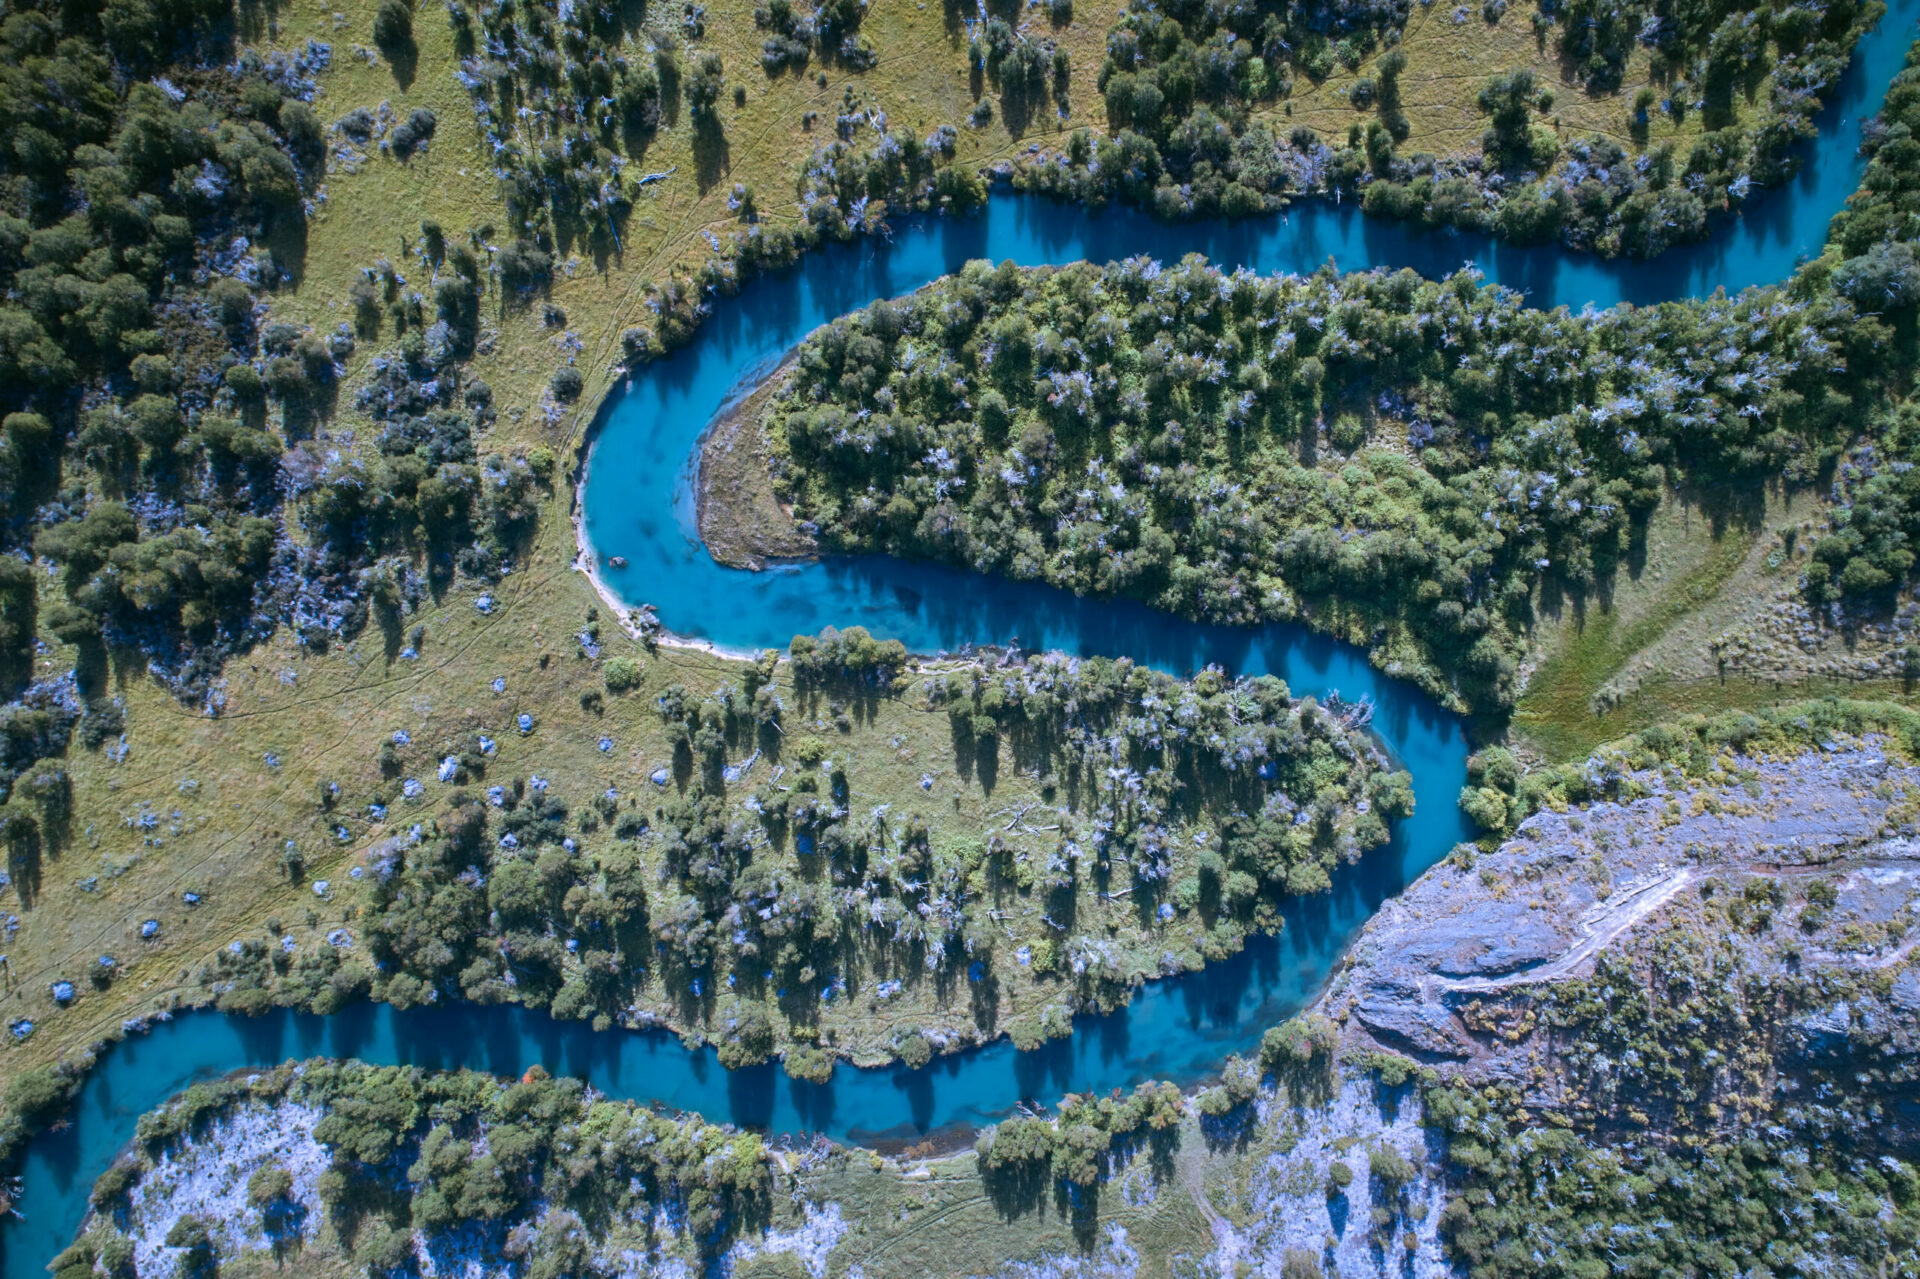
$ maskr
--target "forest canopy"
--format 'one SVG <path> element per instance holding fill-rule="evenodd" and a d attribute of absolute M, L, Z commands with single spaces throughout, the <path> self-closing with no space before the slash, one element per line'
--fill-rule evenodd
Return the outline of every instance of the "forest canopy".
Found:
<path fill-rule="evenodd" d="M 1193 618 L 1241 624 L 1301 618 L 1369 644 L 1377 663 L 1477 712 L 1507 708 L 1542 581 L 1582 594 L 1605 582 L 1668 483 L 1814 477 L 1876 400 L 1887 333 L 1839 293 L 1804 286 L 1610 312 L 1539 311 L 1469 270 L 1432 282 L 1410 272 L 1268 277 L 1223 272 L 1194 256 L 1170 267 L 1145 259 L 1027 270 L 979 261 L 904 300 L 875 302 L 810 336 L 764 419 L 776 482 L 830 547 L 942 560 L 1091 594 L 1129 596 Z"/>

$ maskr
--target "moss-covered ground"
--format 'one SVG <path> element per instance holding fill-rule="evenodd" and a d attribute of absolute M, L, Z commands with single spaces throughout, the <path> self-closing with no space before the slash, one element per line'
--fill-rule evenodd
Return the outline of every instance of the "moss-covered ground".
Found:
<path fill-rule="evenodd" d="M 1658 721 L 1690 714 L 1790 702 L 1826 695 L 1907 702 L 1915 691 L 1907 671 L 1907 629 L 1896 619 L 1873 617 L 1843 627 L 1815 630 L 1799 584 L 1809 550 L 1825 526 L 1825 503 L 1812 494 L 1668 493 L 1606 589 L 1586 597 L 1582 607 L 1544 592 L 1533 663 L 1512 720 L 1513 736 L 1539 758 L 1556 762 L 1578 758 L 1599 745 Z"/>

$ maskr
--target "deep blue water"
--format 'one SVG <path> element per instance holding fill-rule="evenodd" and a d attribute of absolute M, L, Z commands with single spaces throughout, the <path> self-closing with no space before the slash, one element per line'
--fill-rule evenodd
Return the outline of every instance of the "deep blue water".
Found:
<path fill-rule="evenodd" d="M 1254 939 L 1243 955 L 1195 974 L 1149 984 L 1122 1013 L 1078 1019 L 1073 1037 L 1021 1054 L 1004 1041 L 915 1070 L 839 1070 L 830 1086 L 797 1085 L 771 1066 L 730 1073 L 665 1033 L 601 1032 L 511 1008 L 396 1011 L 367 1005 L 328 1019 L 284 1013 L 253 1019 L 191 1013 L 108 1049 L 81 1091 L 69 1126 L 34 1141 L 23 1166 L 22 1220 L 0 1230 L 0 1279 L 30 1279 L 72 1237 L 93 1180 L 131 1135 L 135 1118 L 198 1079 L 316 1054 L 516 1075 L 532 1064 L 587 1079 L 605 1092 L 774 1130 L 820 1132 L 881 1146 L 1004 1115 L 1017 1099 L 1053 1102 L 1065 1091 L 1102 1090 L 1156 1077 L 1193 1084 L 1316 995 L 1345 945 L 1381 902 L 1444 855 L 1465 832 L 1454 803 L 1467 749 L 1459 723 L 1420 694 L 1371 670 L 1360 651 L 1292 627 L 1239 629 L 1193 625 L 1134 604 L 1092 602 L 1046 588 L 881 559 L 837 560 L 752 574 L 717 566 L 695 537 L 687 472 L 700 432 L 729 396 L 819 324 L 876 298 L 906 293 L 978 257 L 1031 265 L 1200 252 L 1223 266 L 1306 272 L 1331 259 L 1342 270 L 1404 266 L 1437 276 L 1470 261 L 1538 306 L 1642 304 L 1779 281 L 1821 247 L 1830 217 L 1860 181 L 1855 132 L 1903 61 L 1920 0 L 1896 0 L 1878 30 L 1865 37 L 1794 183 L 1756 198 L 1708 242 L 1643 263 L 1610 263 L 1552 248 L 1517 249 L 1462 232 L 1419 233 L 1322 202 L 1238 224 L 1161 225 L 1123 209 L 1103 213 L 1000 193 L 976 219 L 902 224 L 891 242 L 829 248 L 723 302 L 691 346 L 649 367 L 605 408 L 585 487 L 585 525 L 601 556 L 626 555 L 630 569 L 609 575 L 677 632 L 732 646 L 781 646 L 794 634 L 859 623 L 921 651 L 1016 639 L 1026 648 L 1128 656 L 1179 673 L 1213 662 L 1240 673 L 1276 672 L 1298 692 L 1373 697 L 1377 731 L 1415 777 L 1419 807 L 1386 847 L 1338 875 L 1332 893 L 1294 906 L 1281 937 Z"/>

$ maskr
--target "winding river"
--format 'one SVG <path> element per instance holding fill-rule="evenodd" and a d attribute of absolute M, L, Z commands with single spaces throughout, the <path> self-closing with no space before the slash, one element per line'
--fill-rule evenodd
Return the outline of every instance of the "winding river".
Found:
<path fill-rule="evenodd" d="M 791 1082 L 773 1065 L 732 1072 L 665 1032 L 595 1031 L 510 1007 L 406 1011 L 365 1005 L 328 1019 L 282 1012 L 253 1020 L 206 1012 L 185 1015 L 107 1049 L 81 1091 L 69 1125 L 34 1141 L 24 1162 L 21 1218 L 0 1231 L 0 1279 L 33 1279 L 74 1234 L 93 1180 L 131 1135 L 135 1118 L 198 1079 L 314 1054 L 517 1075 L 533 1064 L 586 1079 L 602 1091 L 780 1132 L 814 1131 L 880 1147 L 1003 1116 L 1018 1098 L 1050 1103 L 1067 1091 L 1104 1090 L 1155 1077 L 1192 1085 L 1317 994 L 1345 946 L 1380 903 L 1440 858 L 1466 833 L 1453 800 L 1464 777 L 1466 746 L 1459 723 L 1420 694 L 1373 671 L 1360 651 L 1291 626 L 1239 629 L 1191 624 L 1131 603 L 1087 601 L 1055 590 L 885 559 L 840 559 L 750 573 L 718 566 L 695 535 L 690 468 L 700 433 L 725 402 L 819 324 L 876 298 L 905 294 L 977 257 L 1040 264 L 1199 252 L 1222 266 L 1306 273 L 1331 260 L 1343 271 L 1385 266 L 1443 275 L 1470 261 L 1539 307 L 1648 303 L 1779 281 L 1823 244 L 1828 220 L 1861 180 L 1854 132 L 1902 65 L 1920 0 L 1895 0 L 1879 27 L 1864 38 L 1794 182 L 1756 198 L 1709 241 L 1644 263 L 1610 263 L 1551 247 L 1518 249 L 1464 232 L 1425 233 L 1364 219 L 1353 208 L 1312 201 L 1281 215 L 1232 224 L 1162 225 L 1124 209 L 1101 212 L 1000 193 L 975 219 L 908 221 L 890 239 L 812 252 L 793 270 L 756 281 L 719 306 L 690 346 L 647 368 L 602 408 L 583 492 L 585 533 L 602 557 L 624 555 L 634 568 L 608 576 L 677 632 L 732 647 L 782 646 L 794 634 L 859 623 L 921 651 L 1017 640 L 1025 648 L 1127 656 L 1181 673 L 1214 662 L 1240 674 L 1277 673 L 1297 692 L 1373 698 L 1376 730 L 1415 778 L 1418 806 L 1387 846 L 1336 876 L 1332 892 L 1291 907 L 1281 936 L 1254 939 L 1242 955 L 1194 974 L 1148 984 L 1121 1013 L 1078 1019 L 1073 1036 L 1022 1054 L 1004 1040 L 919 1069 L 840 1070 L 826 1087 Z"/>

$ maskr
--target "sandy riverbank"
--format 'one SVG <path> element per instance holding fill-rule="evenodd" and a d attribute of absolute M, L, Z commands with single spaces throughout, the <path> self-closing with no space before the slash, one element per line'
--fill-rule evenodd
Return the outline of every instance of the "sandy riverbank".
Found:
<path fill-rule="evenodd" d="M 721 564 L 758 571 L 773 561 L 812 558 L 819 550 L 814 540 L 799 528 L 776 496 L 756 427 L 766 404 L 783 383 L 793 364 L 791 355 L 743 394 L 731 398 L 701 437 L 695 487 L 697 528 L 710 554 Z M 620 625 L 634 638 L 670 647 L 699 650 L 727 658 L 752 660 L 760 651 L 675 634 L 647 616 L 651 605 L 624 597 L 607 575 L 626 571 L 606 565 L 591 543 L 584 524 L 585 486 L 593 445 L 589 445 L 575 479 L 571 517 L 576 548 L 574 567 L 584 574 Z M 711 500 L 714 491 L 730 495 L 725 502 Z"/>
<path fill-rule="evenodd" d="M 759 650 L 736 646 L 723 646 L 704 639 L 676 634 L 657 621 L 645 625 L 642 620 L 651 616 L 651 605 L 643 602 L 637 604 L 626 599 L 609 583 L 597 552 L 591 546 L 584 524 L 584 493 L 586 468 L 583 464 L 576 482 L 571 517 L 576 548 L 573 567 L 584 575 L 622 629 L 634 639 L 663 647 L 696 650 L 735 660 L 753 660 L 759 656 Z"/>

